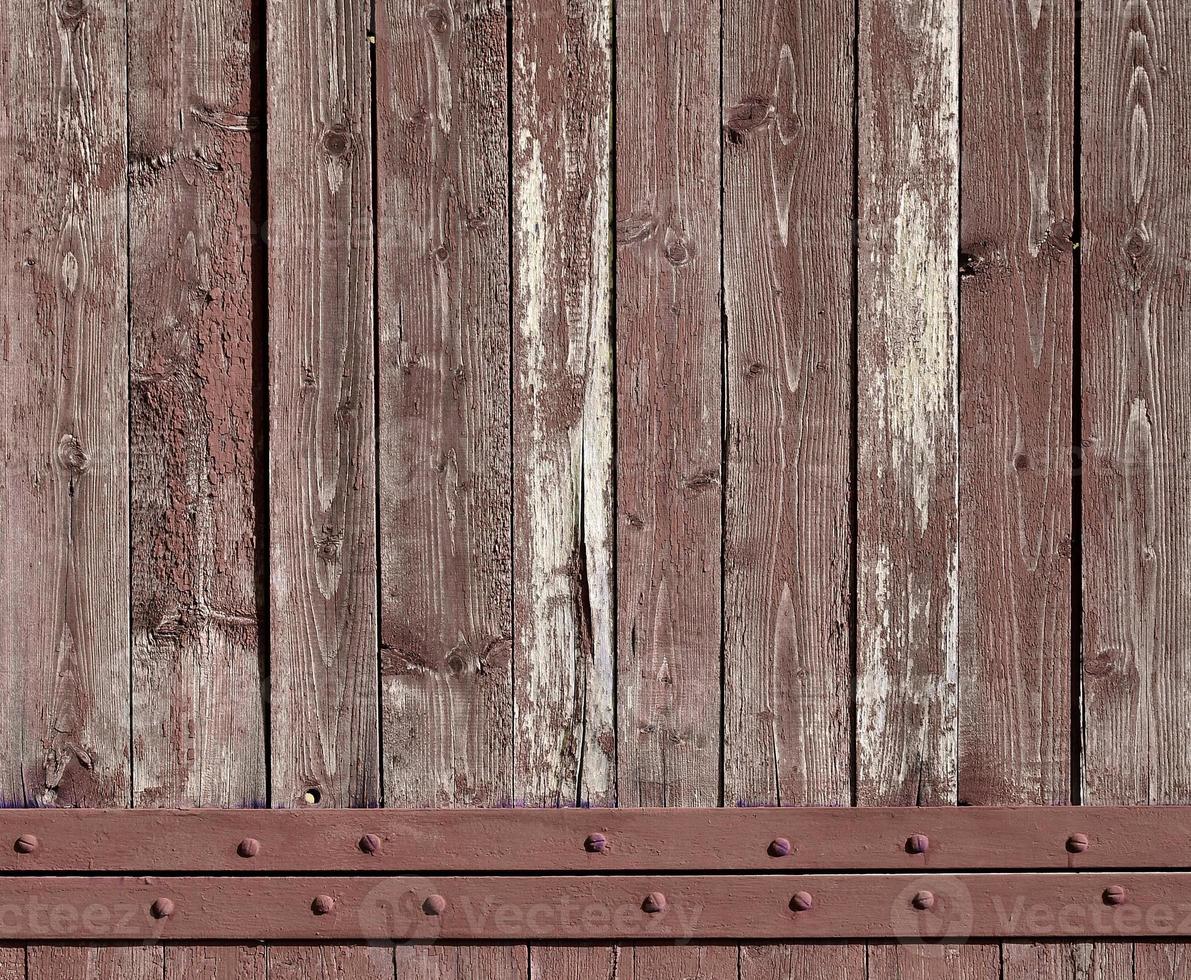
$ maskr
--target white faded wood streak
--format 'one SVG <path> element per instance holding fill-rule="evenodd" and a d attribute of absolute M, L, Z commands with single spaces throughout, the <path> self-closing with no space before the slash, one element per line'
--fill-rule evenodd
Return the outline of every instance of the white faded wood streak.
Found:
<path fill-rule="evenodd" d="M 610 159 L 610 8 L 597 0 L 589 4 L 518 4 L 515 8 L 513 213 L 514 231 L 514 498 L 515 800 L 536 805 L 613 804 L 615 783 L 613 703 L 612 470 Z"/>
<path fill-rule="evenodd" d="M 1085 802 L 1123 805 L 1177 803 L 1191 800 L 1191 728 L 1186 701 L 1191 685 L 1191 593 L 1186 572 L 1191 555 L 1191 468 L 1187 451 L 1191 443 L 1191 334 L 1188 330 L 1188 243 L 1191 239 L 1191 38 L 1186 4 L 1172 0 L 1136 0 L 1086 15 L 1082 23 L 1084 85 L 1082 289 L 1084 493 L 1084 606 L 1083 681 L 1086 756 L 1084 772 Z"/>
<path fill-rule="evenodd" d="M 0 710 L 6 733 L 0 741 L 0 806 L 127 805 L 129 789 L 128 754 L 129 657 L 126 236 L 125 9 L 117 0 L 54 3 L 13 3 L 0 8 L 0 145 L 0 213 L 3 225 L 0 264 Z"/>
<path fill-rule="evenodd" d="M 860 29 L 859 345 L 858 596 L 858 782 L 861 804 L 955 802 L 957 769 L 957 313 L 959 0 L 863 0 Z"/>

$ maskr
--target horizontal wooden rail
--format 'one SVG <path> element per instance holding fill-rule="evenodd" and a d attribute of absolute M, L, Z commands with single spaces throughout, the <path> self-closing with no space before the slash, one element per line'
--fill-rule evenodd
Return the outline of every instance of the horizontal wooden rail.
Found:
<path fill-rule="evenodd" d="M 379 942 L 582 940 L 718 940 L 877 939 L 936 940 L 1084 937 L 1185 937 L 1191 935 L 1191 873 L 1020 873 L 960 875 L 772 875 L 373 877 L 141 877 L 23 876 L 7 879 L 0 903 L 0 939 L 17 941 L 220 940 L 370 941 Z"/>
<path fill-rule="evenodd" d="M 522 873 L 880 871 L 919 873 L 971 870 L 1002 870 L 1191 869 L 1191 807 L 1135 807 L 939 808 L 848 809 L 784 808 L 537 810 L 114 810 L 0 809 L 0 863 L 0 872 L 44 874 L 57 872 L 182 874 L 233 873 Z"/>

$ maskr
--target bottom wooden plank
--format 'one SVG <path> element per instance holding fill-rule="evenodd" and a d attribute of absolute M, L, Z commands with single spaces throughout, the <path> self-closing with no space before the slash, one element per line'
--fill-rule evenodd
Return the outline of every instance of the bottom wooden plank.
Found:
<path fill-rule="evenodd" d="M 804 875 L 397 877 L 185 877 L 167 878 L 16 876 L 5 879 L 5 903 L 0 909 L 0 940 L 165 941 L 241 940 L 418 942 L 461 941 L 632 941 L 882 939 L 941 942 L 1002 938 L 1191 937 L 1191 872 L 1164 873 L 1057 873 L 946 875 Z"/>
<path fill-rule="evenodd" d="M 866 949 L 859 945 L 776 945 L 756 946 L 741 946 L 740 955 L 739 980 L 854 980 L 866 980 Z"/>

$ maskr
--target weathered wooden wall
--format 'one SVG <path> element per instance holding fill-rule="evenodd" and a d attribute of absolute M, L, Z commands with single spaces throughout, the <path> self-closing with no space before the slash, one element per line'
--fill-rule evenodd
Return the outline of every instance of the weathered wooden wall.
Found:
<path fill-rule="evenodd" d="M 1191 533 L 1191 286 L 1191 15 L 1180 0 L 449 0 L 16 0 L 0 9 L 0 260 L 0 806 L 313 806 L 918 805 L 1190 802 L 1191 597 L 1181 579 Z M 0 977 L 752 978 L 1191 979 L 1191 953 L 1167 944 L 639 947 L 0 947 Z"/>

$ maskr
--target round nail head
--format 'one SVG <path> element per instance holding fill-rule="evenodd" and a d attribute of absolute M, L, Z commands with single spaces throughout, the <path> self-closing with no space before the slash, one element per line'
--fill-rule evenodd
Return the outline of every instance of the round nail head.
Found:
<path fill-rule="evenodd" d="M 586 839 L 584 843 L 585 850 L 591 853 L 603 853 L 607 845 L 607 837 L 602 833 L 596 832 L 589 835 Z"/>
<path fill-rule="evenodd" d="M 1069 853 L 1075 854 L 1084 853 L 1089 849 L 1090 844 L 1088 836 L 1079 832 L 1070 836 L 1066 843 L 1066 848 Z"/>
<path fill-rule="evenodd" d="M 641 906 L 645 912 L 652 914 L 660 913 L 667 907 L 667 901 L 665 895 L 659 892 L 652 892 L 646 896 Z"/>
<path fill-rule="evenodd" d="M 800 891 L 795 893 L 790 902 L 790 907 L 796 912 L 803 912 L 810 911 L 814 906 L 814 901 L 813 896 L 808 892 L 804 891 Z"/>
<path fill-rule="evenodd" d="M 39 840 L 34 834 L 23 834 L 18 837 L 14 843 L 14 850 L 25 855 L 34 852 L 39 847 Z"/>
<path fill-rule="evenodd" d="M 930 844 L 928 836 L 924 834 L 913 834 L 907 839 L 906 846 L 906 851 L 911 854 L 925 854 L 929 849 Z"/>
<path fill-rule="evenodd" d="M 443 914 L 448 906 L 446 900 L 441 894 L 432 894 L 425 899 L 422 907 L 425 914 L 436 916 Z"/>
<path fill-rule="evenodd" d="M 923 890 L 916 893 L 911 901 L 915 909 L 926 911 L 934 907 L 935 903 L 935 897 L 932 892 Z"/>
<path fill-rule="evenodd" d="M 370 854 L 375 854 L 379 851 L 381 842 L 379 836 L 369 833 L 362 836 L 358 842 L 358 847 L 363 853 Z"/>
<path fill-rule="evenodd" d="M 1126 892 L 1124 888 L 1118 885 L 1114 885 L 1104 889 L 1103 898 L 1104 904 L 1110 906 L 1119 906 L 1124 904 L 1126 900 Z"/>
<path fill-rule="evenodd" d="M 331 896 L 325 895 L 320 895 L 315 897 L 310 907 L 315 915 L 325 915 L 331 913 L 335 907 L 335 901 Z"/>
<path fill-rule="evenodd" d="M 253 858 L 259 853 L 260 849 L 259 841 L 253 838 L 245 838 L 239 844 L 237 848 L 238 855 L 244 858 Z"/>
<path fill-rule="evenodd" d="M 163 919 L 171 915 L 174 911 L 175 907 L 173 901 L 165 897 L 159 897 L 153 901 L 150 907 L 150 912 L 153 917 L 157 919 Z"/>
<path fill-rule="evenodd" d="M 792 846 L 790 841 L 782 836 L 773 840 L 768 847 L 768 852 L 770 856 L 777 858 L 788 856 L 792 850 Z"/>

